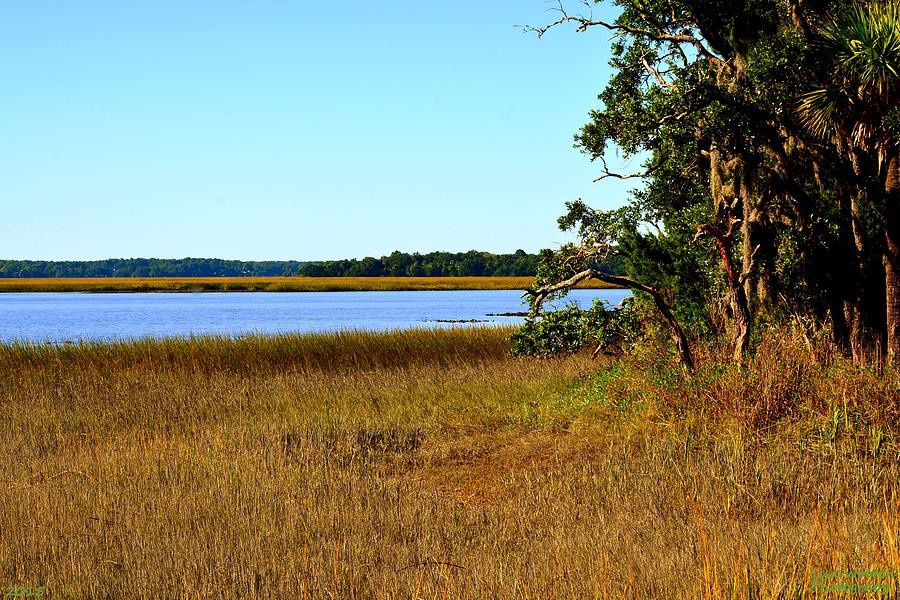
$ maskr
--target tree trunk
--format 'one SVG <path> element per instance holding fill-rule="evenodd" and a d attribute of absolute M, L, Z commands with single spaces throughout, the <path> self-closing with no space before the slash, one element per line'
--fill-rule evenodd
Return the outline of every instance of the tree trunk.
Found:
<path fill-rule="evenodd" d="M 859 251 L 861 240 L 855 230 L 853 203 L 853 192 L 841 185 L 838 190 L 840 214 L 838 224 L 838 250 L 834 257 L 834 268 L 827 269 L 830 276 L 826 278 L 829 283 L 829 310 L 831 314 L 833 341 L 841 353 L 857 361 L 858 339 L 860 331 L 860 288 L 862 280 Z"/>
<path fill-rule="evenodd" d="M 850 208 L 852 231 L 856 251 L 857 267 L 859 278 L 856 285 L 858 305 L 856 312 L 857 322 L 851 321 L 854 359 L 861 362 L 866 358 L 865 348 L 872 348 L 879 342 L 884 349 L 886 342 L 885 317 L 885 280 L 884 261 L 874 259 L 878 256 L 884 257 L 884 238 L 879 240 L 866 238 L 865 212 L 871 210 L 872 198 L 880 200 L 884 189 L 877 173 L 877 164 L 863 155 L 857 150 L 851 149 L 848 154 L 852 171 L 847 176 L 847 180 L 853 182 L 854 191 L 851 191 Z"/>
<path fill-rule="evenodd" d="M 774 285 L 771 268 L 759 268 L 760 264 L 769 265 L 774 255 L 773 240 L 771 234 L 772 228 L 767 216 L 768 204 L 767 191 L 755 183 L 760 176 L 757 165 L 744 161 L 741 165 L 739 190 L 741 197 L 743 217 L 742 222 L 742 237 L 741 258 L 742 262 L 741 277 L 748 310 L 753 316 L 767 313 L 771 307 L 772 289 Z"/>
<path fill-rule="evenodd" d="M 696 226 L 698 234 L 710 236 L 716 244 L 722 259 L 727 281 L 729 285 L 729 299 L 732 309 L 735 328 L 732 341 L 732 357 L 735 362 L 741 362 L 749 346 L 749 341 L 751 322 L 751 313 L 749 308 L 747 296 L 741 283 L 741 278 L 737 273 L 730 256 L 729 249 L 731 238 L 731 232 L 724 234 L 712 225 L 704 224 Z"/>
<path fill-rule="evenodd" d="M 893 150 L 887 160 L 887 169 L 885 183 L 885 198 L 884 221 L 886 244 L 883 259 L 885 271 L 886 326 L 887 338 L 887 361 L 892 362 L 900 356 L 900 153 Z"/>

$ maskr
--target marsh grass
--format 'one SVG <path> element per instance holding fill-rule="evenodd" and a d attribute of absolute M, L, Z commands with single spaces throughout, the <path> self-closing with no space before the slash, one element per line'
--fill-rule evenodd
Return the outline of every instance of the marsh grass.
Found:
<path fill-rule="evenodd" d="M 721 367 L 715 347 L 702 352 L 701 374 L 689 380 L 662 353 L 646 352 L 601 365 L 581 355 L 548 361 L 506 357 L 506 329 L 473 329 L 227 339 L 211 338 L 65 346 L 20 345 L 0 347 L 0 584 L 45 585 L 50 598 L 472 598 L 814 597 L 812 577 L 826 571 L 900 570 L 896 377 L 877 375 L 778 338 L 744 367 Z"/>
<path fill-rule="evenodd" d="M 266 292 L 356 291 L 411 291 L 434 290 L 523 290 L 533 285 L 534 277 L 281 277 L 186 277 L 130 278 L 0 278 L 0 292 L 92 292 L 96 293 L 129 292 L 219 292 L 242 291 Z M 612 287 L 601 282 L 593 282 L 579 287 L 603 288 Z"/>
<path fill-rule="evenodd" d="M 229 371 L 244 374 L 318 373 L 332 371 L 363 372 L 384 368 L 401 368 L 424 364 L 478 363 L 482 361 L 503 359 L 506 352 L 504 339 L 514 330 L 510 327 L 474 327 L 452 329 L 430 328 L 409 329 L 383 333 L 350 329 L 323 333 L 290 333 L 273 335 L 207 336 L 156 339 L 150 338 L 108 342 L 98 341 L 83 341 L 62 344 L 23 342 L 0 344 L 0 371 L 41 368 L 64 372 L 71 370 L 83 372 L 115 372 L 119 370 L 164 370 L 170 373 Z"/>

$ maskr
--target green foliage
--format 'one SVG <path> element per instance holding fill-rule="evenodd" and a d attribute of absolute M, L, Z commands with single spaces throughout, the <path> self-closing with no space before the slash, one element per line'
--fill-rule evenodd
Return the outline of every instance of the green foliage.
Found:
<path fill-rule="evenodd" d="M 538 256 L 519 250 L 511 254 L 495 254 L 471 250 L 464 253 L 434 252 L 425 254 L 394 251 L 389 255 L 378 258 L 367 257 L 360 260 L 354 259 L 308 263 L 300 268 L 298 274 L 306 277 L 377 276 L 401 277 L 406 276 L 429 277 L 464 276 L 529 276 L 535 274 L 538 260 Z"/>
<path fill-rule="evenodd" d="M 540 251 L 536 286 L 558 283 L 585 269 L 592 269 L 611 274 L 606 265 L 620 263 L 624 272 L 633 279 L 660 290 L 668 300 L 678 298 L 673 311 L 697 337 L 709 335 L 711 330 L 708 313 L 712 283 L 718 275 L 713 255 L 704 247 L 690 244 L 694 231 L 692 224 L 704 219 L 707 204 L 680 207 L 662 206 L 663 183 L 655 183 L 634 194 L 632 202 L 618 209 L 606 211 L 592 209 L 580 200 L 567 203 L 568 212 L 558 220 L 561 229 L 576 232 L 579 238 L 577 243 L 566 244 L 555 251 L 547 249 Z M 655 319 L 653 304 L 648 298 L 637 297 L 633 306 L 641 308 L 641 314 L 649 319 Z M 563 289 L 548 296 L 549 300 L 563 298 L 568 290 Z M 632 321 L 637 313 L 633 309 L 630 313 Z"/>
<path fill-rule="evenodd" d="M 634 341 L 638 327 L 631 303 L 626 301 L 621 307 L 610 309 L 597 298 L 589 310 L 581 310 L 577 305 L 571 305 L 559 310 L 545 312 L 541 315 L 527 318 L 525 324 L 510 337 L 512 354 L 516 356 L 540 356 L 544 357 L 574 353 L 585 348 L 601 347 L 610 350 L 622 349 Z"/>
<path fill-rule="evenodd" d="M 846 3 L 833 0 L 811 2 L 700 0 L 649 0 L 645 2 L 612 2 L 621 9 L 614 23 L 568 12 L 559 23 L 576 23 L 579 31 L 605 28 L 611 32 L 613 75 L 599 94 L 599 105 L 575 137 L 575 146 L 602 166 L 604 177 L 630 177 L 641 184 L 614 210 L 595 210 L 580 201 L 570 202 L 559 226 L 578 235 L 578 241 L 541 252 L 535 287 L 552 288 L 548 298 L 559 298 L 585 270 L 604 271 L 601 265 L 615 258 L 636 288 L 653 289 L 657 306 L 667 305 L 677 324 L 661 310 L 674 332 L 680 327 L 694 342 L 731 338 L 736 328 L 758 328 L 800 315 L 831 331 L 842 349 L 874 343 L 885 326 L 885 272 L 880 258 L 885 248 L 885 158 L 897 152 L 900 111 L 900 3 L 896 0 Z M 643 163 L 634 173 L 610 173 L 604 160 L 612 150 Z"/>
<path fill-rule="evenodd" d="M 521 250 L 508 254 L 495 254 L 473 250 L 463 253 L 433 252 L 425 254 L 394 251 L 388 256 L 318 262 L 284 261 L 244 261 L 201 258 L 166 259 L 149 258 L 113 259 L 94 261 L 46 261 L 0 260 L 0 278 L 132 277 L 270 277 L 288 275 L 315 277 L 369 277 L 386 276 L 397 277 L 410 276 L 427 277 L 450 276 L 533 276 L 537 271 L 538 256 Z M 621 272 L 620 264 L 609 264 L 611 272 Z"/>
<path fill-rule="evenodd" d="M 98 277 L 274 277 L 293 273 L 302 267 L 303 263 L 296 261 L 244 261 L 189 257 L 181 259 L 138 258 L 124 259 L 110 259 L 94 261 L 48 261 L 0 260 L 0 278 L 75 278 Z"/>
<path fill-rule="evenodd" d="M 810 130 L 826 138 L 834 131 L 848 134 L 855 145 L 864 149 L 876 148 L 883 153 L 885 146 L 892 145 L 893 120 L 900 97 L 900 1 L 851 3 L 837 12 L 818 32 L 815 44 L 826 84 L 803 95 L 799 105 L 800 118 Z"/>

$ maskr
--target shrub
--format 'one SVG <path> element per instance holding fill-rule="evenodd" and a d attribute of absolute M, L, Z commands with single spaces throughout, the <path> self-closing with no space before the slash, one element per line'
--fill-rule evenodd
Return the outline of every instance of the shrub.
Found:
<path fill-rule="evenodd" d="M 619 308 L 609 309 L 600 299 L 595 299 L 590 310 L 581 310 L 578 306 L 573 304 L 556 311 L 549 311 L 536 316 L 528 317 L 524 325 L 510 336 L 511 352 L 514 356 L 539 356 L 543 357 L 574 353 L 586 347 L 592 347 L 610 350 L 619 350 L 635 341 L 638 329 L 631 301 L 626 301 Z"/>

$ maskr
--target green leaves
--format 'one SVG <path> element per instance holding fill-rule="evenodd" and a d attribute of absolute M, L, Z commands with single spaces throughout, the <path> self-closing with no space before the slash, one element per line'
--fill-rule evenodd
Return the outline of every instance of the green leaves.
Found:
<path fill-rule="evenodd" d="M 866 336 L 882 319 L 877 299 L 884 289 L 877 283 L 883 233 L 882 222 L 865 217 L 885 204 L 879 192 L 879 158 L 900 142 L 900 0 L 871 0 L 849 5 L 840 1 L 786 2 L 779 0 L 613 0 L 622 11 L 614 23 L 591 22 L 612 32 L 614 75 L 599 95 L 599 105 L 576 136 L 576 146 L 593 159 L 601 162 L 610 150 L 644 159 L 640 183 L 619 209 L 597 211 L 578 200 L 568 203 L 558 226 L 579 236 L 577 242 L 542 252 L 536 285 L 555 298 L 583 278 L 603 276 L 596 266 L 614 257 L 621 260 L 630 282 L 652 289 L 694 340 L 727 335 L 735 319 L 726 281 L 740 281 L 756 326 L 779 320 L 778 305 L 811 316 L 842 336 L 840 306 L 850 307 Z M 695 237 L 699 225 L 721 231 L 724 240 L 719 246 Z M 604 177 L 625 175 L 605 172 Z"/>
<path fill-rule="evenodd" d="M 585 348 L 593 348 L 599 346 L 610 350 L 621 349 L 635 340 L 640 329 L 630 303 L 626 303 L 622 308 L 609 309 L 597 298 L 591 309 L 584 311 L 574 304 L 556 311 L 545 312 L 539 317 L 529 317 L 524 325 L 511 336 L 511 353 L 515 356 L 536 356 L 545 357 L 575 353 Z"/>
<path fill-rule="evenodd" d="M 576 231 L 579 237 L 581 245 L 587 245 L 608 248 L 613 248 L 624 231 L 634 229 L 640 217 L 636 205 L 630 204 L 617 209 L 606 211 L 595 210 L 580 200 L 566 202 L 567 212 L 557 220 L 561 231 Z"/>
<path fill-rule="evenodd" d="M 845 77 L 848 82 L 856 82 L 863 88 L 878 95 L 889 94 L 900 82 L 900 15 L 900 3 L 875 1 L 864 4 L 860 3 L 854 4 L 822 29 L 823 48 L 832 54 L 840 76 Z"/>
<path fill-rule="evenodd" d="M 801 96 L 798 106 L 801 122 L 817 135 L 826 139 L 832 131 L 846 131 L 854 145 L 862 149 L 884 151 L 884 147 L 895 141 L 888 114 L 900 103 L 900 1 L 893 0 L 888 2 L 876 1 L 851 4 L 829 20 L 819 31 L 815 46 L 826 74 L 825 85 Z"/>
<path fill-rule="evenodd" d="M 798 109 L 802 123 L 813 133 L 822 138 L 827 138 L 830 131 L 839 126 L 842 120 L 854 110 L 854 101 L 844 89 L 836 87 L 830 87 L 812 91 L 801 96 Z"/>

